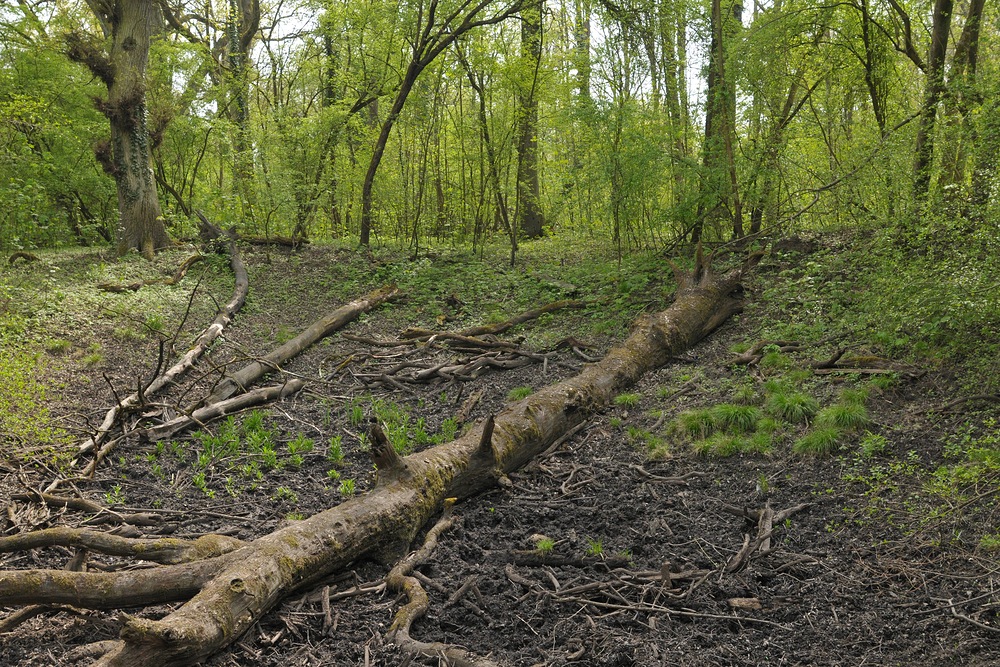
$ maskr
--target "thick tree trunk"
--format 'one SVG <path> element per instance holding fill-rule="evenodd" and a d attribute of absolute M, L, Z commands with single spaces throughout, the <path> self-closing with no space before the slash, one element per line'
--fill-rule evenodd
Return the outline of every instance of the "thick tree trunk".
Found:
<path fill-rule="evenodd" d="M 159 15 L 153 0 L 117 0 L 112 18 L 112 37 L 111 64 L 114 74 L 109 86 L 109 97 L 102 109 L 109 119 L 111 128 L 111 171 L 116 181 L 120 218 L 116 233 L 116 245 L 119 255 L 135 248 L 150 259 L 155 250 L 169 245 L 170 240 L 165 231 L 152 170 L 151 149 L 146 119 L 145 79 L 151 36 L 158 27 Z"/>
<path fill-rule="evenodd" d="M 117 645 L 95 664 L 105 666 L 192 665 L 233 642 L 286 594 L 315 583 L 363 556 L 394 560 L 405 551 L 420 528 L 441 508 L 446 498 L 465 498 L 492 487 L 504 475 L 519 468 L 648 372 L 700 340 L 742 307 L 737 292 L 743 269 L 718 276 L 699 261 L 692 274 L 679 274 L 676 302 L 666 311 L 641 317 L 630 339 L 576 377 L 546 388 L 514 405 L 457 440 L 399 459 L 389 445 L 375 437 L 374 455 L 379 480 L 369 493 L 242 546 L 226 542 L 220 555 L 183 564 L 118 574 L 53 571 L 11 572 L 0 575 L 0 605 L 29 603 L 42 596 L 48 602 L 103 608 L 192 599 L 160 620 L 129 618 Z M 0 549 L 10 550 L 18 547 L 0 538 Z"/>

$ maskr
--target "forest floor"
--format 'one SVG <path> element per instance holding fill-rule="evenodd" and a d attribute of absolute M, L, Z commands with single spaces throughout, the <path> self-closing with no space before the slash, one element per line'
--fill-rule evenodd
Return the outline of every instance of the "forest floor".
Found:
<path fill-rule="evenodd" d="M 953 374 L 928 362 L 896 360 L 876 372 L 816 374 L 809 365 L 845 345 L 858 360 L 884 364 L 880 351 L 842 325 L 860 281 L 830 258 L 850 252 L 843 239 L 820 239 L 818 247 L 769 256 L 746 282 L 747 310 L 685 354 L 652 374 L 555 449 L 510 477 L 511 483 L 456 506 L 457 521 L 419 572 L 431 597 L 430 613 L 413 627 L 416 639 L 457 644 L 507 665 L 655 666 L 660 665 L 1000 665 L 997 513 L 999 426 L 971 403 L 944 410 L 951 399 L 969 392 Z M 638 312 L 666 308 L 671 287 L 660 258 L 585 265 L 586 252 L 568 260 L 529 255 L 514 269 L 451 253 L 413 262 L 400 255 L 375 257 L 325 246 L 296 250 L 247 250 L 252 297 L 205 367 L 258 356 L 333 308 L 390 278 L 399 279 L 406 298 L 367 315 L 295 360 L 285 370 L 314 380 L 301 395 L 158 445 L 129 440 L 89 478 L 72 482 L 81 495 L 119 512 L 144 511 L 160 518 L 127 534 L 191 536 L 216 531 L 249 540 L 362 492 L 373 482 L 361 426 L 373 414 L 414 447 L 430 446 L 531 391 L 579 372 L 585 355 L 599 357 L 623 335 Z M 44 324 L 14 332 L 40 341 L 23 360 L 27 380 L 5 379 L 8 392 L 22 391 L 34 411 L 71 432 L 87 432 L 114 402 L 109 385 L 126 394 L 156 366 L 158 338 L 200 330 L 228 295 L 225 261 L 213 259 L 179 284 L 111 295 L 91 288 L 104 279 L 123 281 L 152 271 L 138 261 L 114 263 L 95 251 L 43 254 L 42 261 L 3 269 L 8 307 L 30 288 L 46 293 L 24 315 Z M 385 565 L 366 561 L 310 590 L 297 592 L 208 665 L 268 666 L 437 664 L 407 659 L 383 640 L 400 600 L 378 588 Z M 409 326 L 453 331 L 569 296 L 595 300 L 587 309 L 557 311 L 502 335 L 548 360 L 511 370 L 489 370 L 465 383 L 365 384 L 404 360 L 428 366 L 463 354 L 430 345 L 375 346 L 358 338 L 391 341 Z M 67 439 L 33 424 L 7 422 L 0 462 L 0 498 L 8 505 L 0 523 L 5 534 L 56 525 L 85 526 L 94 515 L 7 498 L 70 474 Z M 855 429 L 837 432 L 829 456 L 801 455 L 791 449 L 813 426 L 773 418 L 753 448 L 738 438 L 703 440 L 683 426 L 699 410 L 756 402 L 763 415 L 786 389 L 829 408 L 851 394 L 868 410 Z M 39 615 L 0 638 L 0 665 L 63 665 L 73 647 L 118 636 L 122 613 L 81 612 Z M 0 555 L 2 569 L 61 568 L 73 556 L 68 548 Z M 767 349 L 765 358 L 750 366 L 735 364 L 736 352 L 776 334 L 801 335 L 799 350 Z M 759 543 L 757 512 L 796 509 Z M 158 258 L 157 270 L 166 274 L 188 253 L 178 250 Z M 592 347 L 576 351 L 556 344 L 569 335 Z M 122 562 L 94 555 L 91 568 L 115 568 Z M 168 607 L 125 610 L 158 618 Z"/>

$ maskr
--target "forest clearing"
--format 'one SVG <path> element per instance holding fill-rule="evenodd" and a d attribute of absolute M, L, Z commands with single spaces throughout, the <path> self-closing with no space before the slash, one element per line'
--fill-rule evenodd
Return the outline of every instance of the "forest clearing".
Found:
<path fill-rule="evenodd" d="M 634 666 L 677 665 L 992 665 L 1000 661 L 1000 522 L 998 163 L 997 16 L 985 0 L 844 3 L 608 0 L 275 0 L 16 0 L 0 8 L 0 661 L 11 666 L 303 665 Z"/>

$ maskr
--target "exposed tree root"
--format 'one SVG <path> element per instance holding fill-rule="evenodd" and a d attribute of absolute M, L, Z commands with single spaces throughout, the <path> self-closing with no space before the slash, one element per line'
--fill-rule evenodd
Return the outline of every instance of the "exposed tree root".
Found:
<path fill-rule="evenodd" d="M 410 634 L 411 625 L 429 610 L 429 599 L 419 580 L 411 574 L 415 568 L 429 559 L 441 534 L 452 526 L 455 520 L 451 511 L 455 499 L 449 499 L 445 501 L 442 516 L 428 533 L 421 548 L 401 560 L 386 577 L 386 584 L 390 589 L 404 593 L 409 601 L 398 610 L 387 635 L 387 640 L 401 647 L 405 652 L 426 657 L 440 658 L 446 664 L 458 667 L 497 667 L 495 662 L 475 655 L 457 646 L 437 642 L 429 643 L 413 639 Z"/>
<path fill-rule="evenodd" d="M 181 665 L 194 664 L 235 641 L 285 595 L 317 584 L 363 556 L 395 561 L 447 498 L 464 498 L 490 488 L 548 447 L 565 433 L 608 404 L 615 395 L 695 343 L 741 309 L 739 285 L 742 274 L 755 260 L 725 275 L 715 275 L 698 254 L 694 271 L 688 275 L 675 268 L 679 286 L 674 304 L 664 312 L 642 316 L 628 340 L 575 377 L 542 389 L 455 440 L 400 459 L 390 447 L 372 446 L 379 477 L 371 491 L 221 555 L 197 561 L 145 569 L 105 573 L 38 570 L 0 573 L 0 605 L 51 603 L 103 609 L 184 600 L 184 604 L 159 620 L 129 618 L 117 642 L 95 664 L 103 667 Z"/>
<path fill-rule="evenodd" d="M 189 562 L 215 557 L 244 546 L 242 541 L 222 535 L 206 535 L 194 540 L 171 538 L 139 539 L 123 537 L 104 532 L 66 527 L 56 527 L 47 529 L 0 538 L 0 552 L 10 552 L 45 547 L 59 546 L 83 548 L 109 555 L 137 558 L 163 564 L 173 564 Z"/>
<path fill-rule="evenodd" d="M 22 259 L 26 262 L 31 262 L 40 261 L 40 258 L 33 254 L 29 252 L 23 251 L 17 251 L 12 254 L 9 258 L 8 263 L 13 266 L 18 259 Z"/>

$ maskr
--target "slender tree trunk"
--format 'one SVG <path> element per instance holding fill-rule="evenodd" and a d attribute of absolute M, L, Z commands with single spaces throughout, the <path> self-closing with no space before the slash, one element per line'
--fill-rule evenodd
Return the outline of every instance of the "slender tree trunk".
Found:
<path fill-rule="evenodd" d="M 537 86 L 542 50 L 542 19 L 545 0 L 534 0 L 523 7 L 521 14 L 521 50 L 524 67 L 530 69 L 530 77 L 522 84 L 518 102 L 518 172 L 517 176 L 518 198 L 518 226 L 525 237 L 536 238 L 543 236 L 544 217 L 541 210 L 538 165 L 538 103 Z"/>
<path fill-rule="evenodd" d="M 739 239 L 743 234 L 743 223 L 734 158 L 735 88 L 735 77 L 729 66 L 729 45 L 735 38 L 742 21 L 742 6 L 735 0 L 727 12 L 723 12 L 722 0 L 711 0 L 711 23 L 712 33 L 709 58 L 704 146 L 703 151 L 703 172 L 698 220 L 692 231 L 692 242 L 701 240 L 704 222 L 718 222 L 728 214 L 732 220 L 733 236 Z"/>
<path fill-rule="evenodd" d="M 948 83 L 949 93 L 945 99 L 944 125 L 947 150 L 942 155 L 941 181 L 943 185 L 953 185 L 944 193 L 947 199 L 957 199 L 963 190 L 970 147 L 979 143 L 975 125 L 969 117 L 974 107 L 981 105 L 982 101 L 976 77 L 977 72 L 980 30 L 985 0 L 971 0 L 965 22 L 959 39 L 954 48 Z"/>
<path fill-rule="evenodd" d="M 915 149 L 914 174 L 914 195 L 917 200 L 924 200 L 929 192 L 934 149 L 934 130 L 938 104 L 944 89 L 944 69 L 953 5 L 953 0 L 935 0 L 932 24 L 932 35 L 927 70 L 923 108 L 920 116 Z"/>
<path fill-rule="evenodd" d="M 576 71 L 576 80 L 579 100 L 585 104 L 592 103 L 591 90 L 591 74 L 592 70 L 590 53 L 591 47 L 591 0 L 575 0 L 574 42 L 574 64 Z"/>

